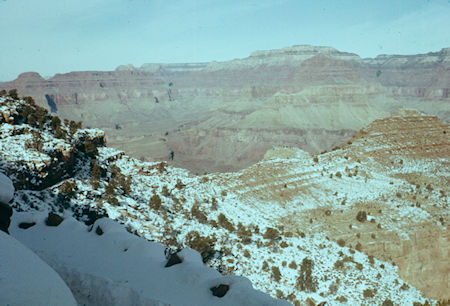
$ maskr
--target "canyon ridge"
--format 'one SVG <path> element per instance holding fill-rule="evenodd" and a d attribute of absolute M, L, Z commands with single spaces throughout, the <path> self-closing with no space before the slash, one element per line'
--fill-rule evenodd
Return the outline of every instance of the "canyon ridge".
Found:
<path fill-rule="evenodd" d="M 253 52 L 249 57 L 223 62 L 167 64 L 145 64 L 138 68 L 131 65 L 120 66 L 114 71 L 84 71 L 59 74 L 47 79 L 34 72 L 22 73 L 15 81 L 0 83 L 0 89 L 17 88 L 21 95 L 33 97 L 37 103 L 61 117 L 83 122 L 86 126 L 102 128 L 106 133 L 108 144 L 124 151 L 130 155 L 145 161 L 168 161 L 171 165 L 188 169 L 195 173 L 235 171 L 245 168 L 261 160 L 267 151 L 278 146 L 297 147 L 314 155 L 346 142 L 362 128 L 377 119 L 385 118 L 401 109 L 413 108 L 447 122 L 450 118 L 450 48 L 419 55 L 381 55 L 374 58 L 362 58 L 355 54 L 339 51 L 333 48 L 303 45 L 274 50 Z"/>

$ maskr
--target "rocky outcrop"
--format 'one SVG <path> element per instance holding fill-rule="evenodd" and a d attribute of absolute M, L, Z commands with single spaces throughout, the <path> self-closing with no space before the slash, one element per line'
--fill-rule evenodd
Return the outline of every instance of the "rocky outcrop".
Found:
<path fill-rule="evenodd" d="M 105 145 L 104 132 L 99 130 L 80 129 L 81 125 L 70 121 L 61 121 L 59 117 L 50 115 L 45 109 L 36 105 L 33 100 L 15 100 L 8 97 L 0 99 L 0 114 L 6 114 L 15 118 L 10 122 L 6 120 L 0 127 L 0 150 L 2 154 L 0 158 L 0 166 L 12 180 L 16 189 L 25 189 L 40 190 L 53 185 L 72 175 L 76 167 L 81 165 L 76 161 L 86 155 L 96 152 L 97 148 Z"/>

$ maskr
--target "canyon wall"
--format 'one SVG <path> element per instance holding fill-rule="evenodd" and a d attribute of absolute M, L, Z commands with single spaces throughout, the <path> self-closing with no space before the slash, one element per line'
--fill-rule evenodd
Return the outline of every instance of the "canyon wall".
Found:
<path fill-rule="evenodd" d="M 311 153 L 327 150 L 347 140 L 362 127 L 377 118 L 381 118 L 402 108 L 415 108 L 448 121 L 450 117 L 449 103 L 450 73 L 450 49 L 444 49 L 439 52 L 415 55 L 382 55 L 372 59 L 361 59 L 358 55 L 339 51 L 331 47 L 295 46 L 277 50 L 257 51 L 246 58 L 223 62 L 176 64 L 145 64 L 138 68 L 128 65 L 120 66 L 113 72 L 88 71 L 58 74 L 47 80 L 36 73 L 23 73 L 14 81 L 0 84 L 0 88 L 17 88 L 22 96 L 30 95 L 41 105 L 66 118 L 83 121 L 87 126 L 105 129 L 109 143 L 137 157 L 147 160 L 167 160 L 171 163 L 198 172 L 242 169 L 261 159 L 267 149 L 282 144 L 299 147 Z"/>

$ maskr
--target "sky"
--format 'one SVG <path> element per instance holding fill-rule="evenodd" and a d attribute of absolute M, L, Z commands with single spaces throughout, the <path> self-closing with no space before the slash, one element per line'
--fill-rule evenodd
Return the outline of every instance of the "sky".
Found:
<path fill-rule="evenodd" d="M 140 66 L 145 63 L 200 62 L 216 60 L 221 61 L 247 57 L 252 51 L 274 49 L 303 44 L 331 46 L 341 51 L 353 52 L 363 57 L 374 57 L 379 54 L 414 54 L 440 50 L 445 47 L 450 47 L 450 0 L 246 0 L 11 0 L 0 0 L 0 81 L 12 80 L 24 71 L 36 71 L 45 77 L 76 70 L 114 70 L 118 65 L 129 64 Z"/>

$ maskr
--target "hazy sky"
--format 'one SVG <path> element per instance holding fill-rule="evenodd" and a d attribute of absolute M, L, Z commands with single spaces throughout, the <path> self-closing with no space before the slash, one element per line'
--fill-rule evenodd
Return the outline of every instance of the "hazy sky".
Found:
<path fill-rule="evenodd" d="M 373 57 L 379 54 L 413 54 L 439 50 L 444 47 L 450 47 L 450 0 L 280 0 L 276 1 L 260 0 L 85 0 L 0 0 L 0 81 L 12 80 L 23 71 L 36 71 L 45 76 L 76 70 L 114 70 L 118 65 L 131 63 L 137 66 L 150 62 L 193 62 L 230 59 L 245 57 L 255 50 L 272 49 L 301 44 L 324 45 L 334 47 L 342 51 L 354 52 L 364 57 Z"/>

